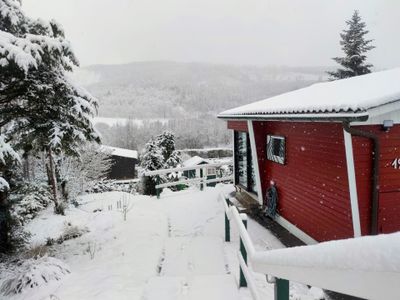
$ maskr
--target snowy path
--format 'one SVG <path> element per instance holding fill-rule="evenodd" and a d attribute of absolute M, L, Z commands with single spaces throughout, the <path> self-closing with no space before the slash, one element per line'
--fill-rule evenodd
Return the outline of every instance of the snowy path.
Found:
<path fill-rule="evenodd" d="M 228 193 L 234 188 L 229 185 L 221 185 L 214 188 L 208 188 L 201 192 L 197 188 L 174 193 L 165 191 L 159 201 L 155 197 L 137 196 L 116 192 L 88 195 L 83 197 L 84 204 L 78 208 L 70 208 L 65 216 L 55 216 L 50 208 L 30 223 L 27 228 L 33 233 L 32 244 L 41 245 L 45 243 L 47 238 L 57 239 L 65 228 L 73 227 L 86 228 L 90 231 L 80 237 L 52 247 L 51 254 L 60 259 L 70 266 L 71 273 L 59 281 L 54 281 L 44 286 L 30 289 L 23 293 L 12 297 L 6 297 L 7 300 L 48 300 L 52 299 L 69 300 L 81 299 L 86 300 L 136 300 L 215 300 L 225 299 L 234 300 L 252 300 L 248 289 L 238 289 L 237 284 L 239 269 L 237 257 L 238 237 L 234 228 L 231 235 L 232 243 L 223 243 L 224 231 L 223 204 L 217 198 L 221 191 Z M 269 232 L 249 218 L 248 227 L 249 233 L 258 250 L 281 248 L 282 244 Z M 253 274 L 262 299 L 273 299 L 273 286 L 267 283 L 263 274 Z M 311 295 L 307 287 L 291 283 L 292 300 L 312 300 L 320 298 Z M 128 197 L 131 208 L 124 222 L 122 212 L 117 210 L 117 203 L 124 197 Z M 92 259 L 88 252 L 88 246 L 97 248 L 95 255 Z"/>
<path fill-rule="evenodd" d="M 149 281 L 142 300 L 169 299 L 185 299 L 196 300 L 207 299 L 212 300 L 229 299 L 240 300 L 237 284 L 233 276 L 229 274 L 223 241 L 219 234 L 221 225 L 220 220 L 221 203 L 217 203 L 215 191 L 210 190 L 201 193 L 195 192 L 184 193 L 169 199 L 167 195 L 162 199 L 170 221 L 169 238 L 165 240 L 164 257 L 159 277 L 153 278 Z M 194 193 L 198 197 L 193 197 Z M 188 216 L 182 219 L 184 215 Z"/>

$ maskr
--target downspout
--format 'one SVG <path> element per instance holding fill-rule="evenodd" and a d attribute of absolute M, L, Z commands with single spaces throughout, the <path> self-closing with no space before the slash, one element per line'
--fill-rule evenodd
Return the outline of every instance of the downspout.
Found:
<path fill-rule="evenodd" d="M 343 129 L 350 134 L 356 136 L 367 138 L 371 140 L 373 145 L 372 160 L 372 186 L 371 197 L 372 201 L 371 206 L 371 230 L 370 234 L 374 235 L 378 234 L 378 224 L 379 192 L 379 164 L 380 148 L 380 144 L 378 136 L 370 132 L 363 131 L 350 126 L 350 123 L 347 121 L 343 121 Z"/>

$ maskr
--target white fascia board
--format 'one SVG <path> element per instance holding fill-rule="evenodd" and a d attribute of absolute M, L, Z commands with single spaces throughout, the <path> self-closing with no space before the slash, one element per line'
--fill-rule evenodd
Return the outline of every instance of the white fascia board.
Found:
<path fill-rule="evenodd" d="M 253 163 L 256 180 L 258 199 L 259 204 L 262 205 L 263 203 L 263 198 L 261 184 L 261 177 L 259 169 L 259 165 L 257 152 L 255 138 L 255 134 L 253 125 L 253 121 L 249 120 L 247 122 L 250 140 L 250 145 L 252 156 L 252 161 Z"/>
<path fill-rule="evenodd" d="M 361 230 L 359 209 L 358 200 L 357 188 L 356 179 L 353 150 L 352 139 L 352 135 L 343 129 L 346 159 L 347 166 L 348 182 L 350 197 L 351 210 L 353 227 L 354 237 L 361 237 Z"/>
<path fill-rule="evenodd" d="M 308 245 L 312 245 L 317 244 L 319 243 L 309 235 L 297 227 L 281 216 L 280 215 L 276 215 L 274 219 L 274 221 L 281 225 L 283 227 L 299 239 Z"/>
<path fill-rule="evenodd" d="M 369 115 L 369 119 L 364 122 L 352 122 L 353 125 L 381 125 L 383 122 L 383 120 L 389 119 L 394 121 L 395 124 L 400 124 L 400 101 L 394 101 L 396 102 L 389 103 L 384 105 L 369 109 L 368 111 Z"/>

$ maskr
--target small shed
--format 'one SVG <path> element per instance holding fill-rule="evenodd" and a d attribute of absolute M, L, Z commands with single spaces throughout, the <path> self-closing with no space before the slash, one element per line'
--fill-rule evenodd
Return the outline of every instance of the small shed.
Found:
<path fill-rule="evenodd" d="M 192 167 L 210 163 L 208 161 L 208 160 L 203 158 L 199 156 L 193 156 L 182 163 L 183 167 Z M 200 176 L 200 169 L 196 169 L 192 170 L 187 170 L 183 172 L 183 176 L 184 176 L 190 179 L 193 178 L 199 178 Z"/>
<path fill-rule="evenodd" d="M 102 146 L 102 149 L 110 153 L 112 157 L 113 163 L 110 171 L 108 175 L 108 179 L 123 180 L 129 179 L 133 179 L 137 177 L 136 170 L 136 166 L 138 163 L 138 152 L 134 150 L 127 149 L 109 146 Z"/>
<path fill-rule="evenodd" d="M 269 205 L 265 198 L 272 184 L 277 190 L 277 214 L 273 219 L 305 242 L 309 243 L 383 233 L 390 233 L 400 230 L 400 68 L 345 79 L 315 84 L 311 86 L 222 112 L 218 117 L 227 121 L 228 128 L 234 131 L 235 185 L 267 210 Z"/>
<path fill-rule="evenodd" d="M 188 179 L 195 178 L 200 178 L 202 174 L 204 176 L 208 179 L 214 179 L 218 176 L 217 175 L 216 167 L 208 167 L 204 169 L 205 173 L 201 174 L 201 169 L 189 170 L 187 170 L 183 172 L 183 176 L 187 177 Z M 183 162 L 183 167 L 189 167 L 203 165 L 209 164 L 210 162 L 209 160 L 202 158 L 198 156 L 194 156 L 189 159 Z M 215 183 L 207 183 L 207 186 L 214 186 L 217 184 Z"/>

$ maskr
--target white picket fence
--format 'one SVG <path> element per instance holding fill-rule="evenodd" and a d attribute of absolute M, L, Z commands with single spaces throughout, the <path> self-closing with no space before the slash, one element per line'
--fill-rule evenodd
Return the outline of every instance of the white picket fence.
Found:
<path fill-rule="evenodd" d="M 400 299 L 400 232 L 386 235 L 371 236 L 326 242 L 315 245 L 264 251 L 256 251 L 243 221 L 247 218 L 239 213 L 236 207 L 228 204 L 229 200 L 221 195 L 225 208 L 226 227 L 225 232 L 225 240 L 230 241 L 230 222 L 234 223 L 238 229 L 242 245 L 245 249 L 245 255 L 253 268 L 253 271 L 271 276 L 275 284 L 275 300 L 289 300 L 289 280 L 349 295 L 369 299 L 384 300 L 395 300 Z M 253 296 L 253 300 L 260 300 L 259 295 L 250 271 L 243 256 L 243 249 L 238 252 L 241 271 Z"/>
<path fill-rule="evenodd" d="M 209 179 L 207 179 L 206 174 L 206 170 L 212 168 L 221 167 L 227 165 L 232 165 L 231 160 L 226 162 L 205 164 L 194 166 L 185 167 L 181 167 L 151 171 L 144 172 L 144 176 L 156 176 L 195 170 L 203 170 L 203 176 L 198 178 L 189 179 L 185 179 L 171 182 L 163 183 L 159 183 L 155 186 L 157 193 L 157 197 L 160 198 L 160 190 L 164 188 L 181 185 L 200 184 L 201 190 L 205 184 L 211 183 L 226 182 L 233 181 L 233 176 L 228 176 L 220 177 Z"/>

